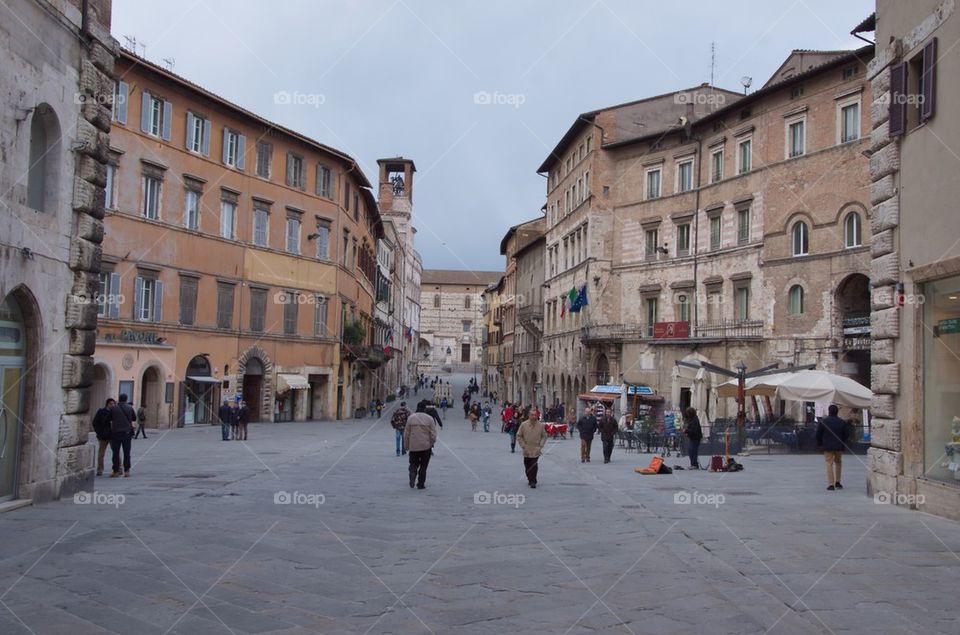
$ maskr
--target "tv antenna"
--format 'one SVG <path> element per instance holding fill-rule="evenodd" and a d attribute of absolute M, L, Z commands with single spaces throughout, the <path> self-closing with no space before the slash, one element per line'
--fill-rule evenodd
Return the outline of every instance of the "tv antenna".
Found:
<path fill-rule="evenodd" d="M 714 85 L 715 63 L 716 61 L 715 51 L 716 47 L 716 43 L 714 40 L 711 44 L 711 57 L 710 80 L 710 86 L 713 87 Z"/>
<path fill-rule="evenodd" d="M 166 57 L 162 59 L 168 70 L 172 72 L 175 66 L 175 58 L 171 57 Z"/>
<path fill-rule="evenodd" d="M 752 83 L 752 78 L 748 76 L 742 76 L 740 81 L 744 88 L 744 95 L 746 95 L 748 90 Z"/>

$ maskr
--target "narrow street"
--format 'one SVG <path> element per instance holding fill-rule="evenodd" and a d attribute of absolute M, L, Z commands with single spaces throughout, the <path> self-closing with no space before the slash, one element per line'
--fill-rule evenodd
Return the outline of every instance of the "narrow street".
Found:
<path fill-rule="evenodd" d="M 395 457 L 389 418 L 394 403 L 379 420 L 253 425 L 248 443 L 220 441 L 219 428 L 206 426 L 159 432 L 135 443 L 131 479 L 98 478 L 92 502 L 59 501 L 0 515 L 0 586 L 0 633 L 635 633 L 672 632 L 755 633 L 957 633 L 952 597 L 960 574 L 960 532 L 955 522 L 876 503 L 865 495 L 865 468 L 856 457 L 846 456 L 843 491 L 825 492 L 820 456 L 757 455 L 744 458 L 745 472 L 729 474 L 679 471 L 672 475 L 642 476 L 632 471 L 650 458 L 616 449 L 611 463 L 579 463 L 576 440 L 549 441 L 542 463 L 539 489 L 527 489 L 520 461 L 495 423 L 489 433 L 471 432 L 460 410 L 449 409 L 423 492 L 407 488 L 404 458 Z M 454 395 L 467 383 L 466 375 L 454 377 Z M 677 492 L 689 492 L 689 503 L 675 503 Z M 685 464 L 685 458 L 669 457 L 668 464 Z"/>

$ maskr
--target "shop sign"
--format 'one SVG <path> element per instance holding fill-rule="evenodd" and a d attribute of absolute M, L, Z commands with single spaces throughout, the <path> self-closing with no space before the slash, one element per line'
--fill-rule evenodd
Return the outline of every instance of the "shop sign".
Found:
<path fill-rule="evenodd" d="M 940 320 L 937 326 L 937 330 L 939 334 L 953 334 L 960 333 L 960 318 L 949 318 Z"/>
<path fill-rule="evenodd" d="M 685 339 L 690 337 L 690 326 L 688 321 L 677 321 L 675 322 L 658 322 L 654 323 L 653 337 L 656 339 Z"/>
<path fill-rule="evenodd" d="M 158 344 L 157 332 L 149 331 L 139 331 L 128 329 L 122 329 L 119 334 L 107 333 L 104 337 L 104 341 L 109 342 L 118 342 L 144 344 Z"/>

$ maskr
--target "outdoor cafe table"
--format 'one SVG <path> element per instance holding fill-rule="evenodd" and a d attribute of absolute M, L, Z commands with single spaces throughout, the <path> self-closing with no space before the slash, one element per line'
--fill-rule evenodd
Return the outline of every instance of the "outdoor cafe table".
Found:
<path fill-rule="evenodd" d="M 548 435 L 554 438 L 560 436 L 565 437 L 568 430 L 568 426 L 566 423 L 556 422 L 545 422 L 544 427 Z"/>

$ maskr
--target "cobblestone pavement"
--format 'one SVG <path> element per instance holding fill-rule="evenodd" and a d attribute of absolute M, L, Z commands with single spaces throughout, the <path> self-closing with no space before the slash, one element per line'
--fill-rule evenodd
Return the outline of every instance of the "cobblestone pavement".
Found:
<path fill-rule="evenodd" d="M 641 476 L 631 470 L 650 458 L 616 449 L 612 462 L 579 463 L 577 441 L 550 441 L 541 463 L 540 488 L 527 489 L 519 453 L 512 454 L 498 425 L 489 433 L 471 432 L 460 411 L 449 410 L 424 491 L 408 488 L 404 458 L 396 457 L 388 410 L 380 420 L 252 425 L 248 442 L 221 442 L 219 428 L 202 427 L 159 432 L 135 443 L 133 477 L 97 480 L 93 496 L 20 509 L 0 516 L 0 633 L 438 633 L 908 633 L 960 633 L 956 599 L 960 581 L 960 527 L 957 523 L 875 502 L 865 495 L 865 468 L 855 457 L 846 457 L 843 491 L 826 492 L 821 457 L 757 455 L 742 459 L 747 470 L 727 475 L 685 471 L 671 475 Z"/>

